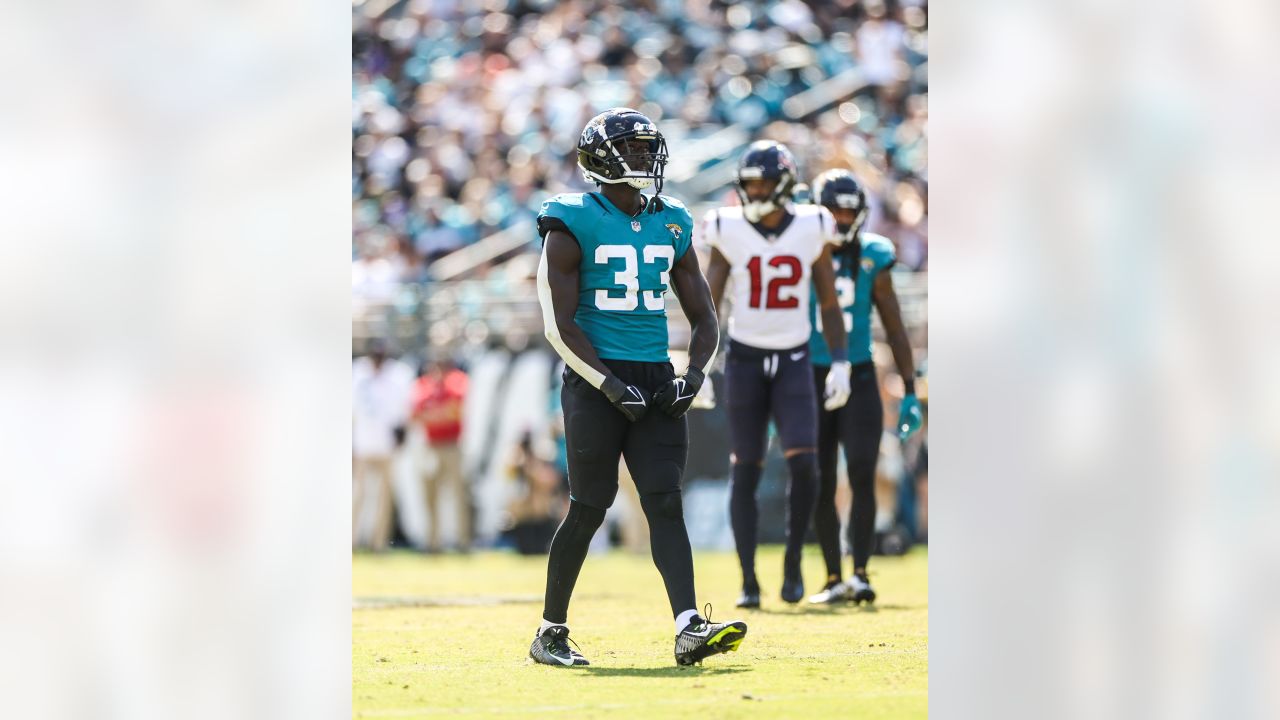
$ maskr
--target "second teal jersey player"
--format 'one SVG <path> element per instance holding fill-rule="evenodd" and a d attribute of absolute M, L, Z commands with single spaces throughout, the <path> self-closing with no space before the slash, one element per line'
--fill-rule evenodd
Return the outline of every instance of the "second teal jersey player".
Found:
<path fill-rule="evenodd" d="M 866 194 L 848 170 L 828 170 L 814 182 L 814 200 L 832 212 L 843 244 L 832 254 L 836 275 L 836 288 L 848 336 L 848 358 L 851 363 L 849 401 L 835 412 L 819 409 L 818 452 L 820 483 L 814 525 L 828 571 L 823 591 L 809 599 L 815 603 L 875 601 L 875 594 L 865 573 L 874 537 L 875 513 L 874 479 L 883 427 L 883 413 L 877 375 L 872 356 L 872 307 L 878 310 L 898 369 L 904 380 L 906 392 L 899 412 L 898 433 L 904 438 L 921 425 L 921 407 L 914 394 L 914 364 L 889 270 L 895 262 L 894 246 L 887 237 L 860 231 L 867 214 Z M 853 499 L 848 528 L 853 555 L 853 574 L 848 582 L 842 581 L 839 531 L 840 525 L 835 506 L 837 451 L 843 444 Z M 822 336 L 815 331 L 809 342 L 816 387 L 823 387 L 831 362 Z"/>

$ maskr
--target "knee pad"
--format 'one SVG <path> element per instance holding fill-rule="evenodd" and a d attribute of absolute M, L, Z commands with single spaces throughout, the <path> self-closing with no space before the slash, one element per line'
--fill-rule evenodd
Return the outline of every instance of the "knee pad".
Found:
<path fill-rule="evenodd" d="M 640 500 L 646 516 L 651 518 L 656 517 L 674 520 L 683 518 L 682 501 L 681 492 L 673 492 L 650 494 L 641 496 Z"/>

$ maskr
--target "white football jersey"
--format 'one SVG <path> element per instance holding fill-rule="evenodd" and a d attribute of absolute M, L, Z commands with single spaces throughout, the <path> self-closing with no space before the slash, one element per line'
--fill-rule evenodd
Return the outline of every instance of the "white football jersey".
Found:
<path fill-rule="evenodd" d="M 835 222 L 828 209 L 815 205 L 794 205 L 789 208 L 794 216 L 780 235 L 768 239 L 744 218 L 741 207 L 723 207 L 709 211 L 704 218 L 701 236 L 708 245 L 718 250 L 731 265 L 728 334 L 734 340 L 757 348 L 773 350 L 788 349 L 807 344 L 810 336 L 809 305 L 811 293 L 811 266 L 821 255 L 826 245 L 839 245 Z"/>

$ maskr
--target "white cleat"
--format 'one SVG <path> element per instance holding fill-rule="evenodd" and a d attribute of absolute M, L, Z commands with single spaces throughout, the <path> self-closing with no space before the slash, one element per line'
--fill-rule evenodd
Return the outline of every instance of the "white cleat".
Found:
<path fill-rule="evenodd" d="M 807 601 L 812 604 L 832 604 L 853 601 L 853 589 L 847 582 L 842 581 L 836 583 L 820 592 L 810 596 Z"/>

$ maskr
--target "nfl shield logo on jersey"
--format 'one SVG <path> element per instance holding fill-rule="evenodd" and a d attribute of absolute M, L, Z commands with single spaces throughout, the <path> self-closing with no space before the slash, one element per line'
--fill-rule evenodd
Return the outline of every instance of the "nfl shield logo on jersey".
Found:
<path fill-rule="evenodd" d="M 635 232 L 639 232 L 641 229 L 641 225 L 639 221 L 632 220 L 631 227 Z"/>

